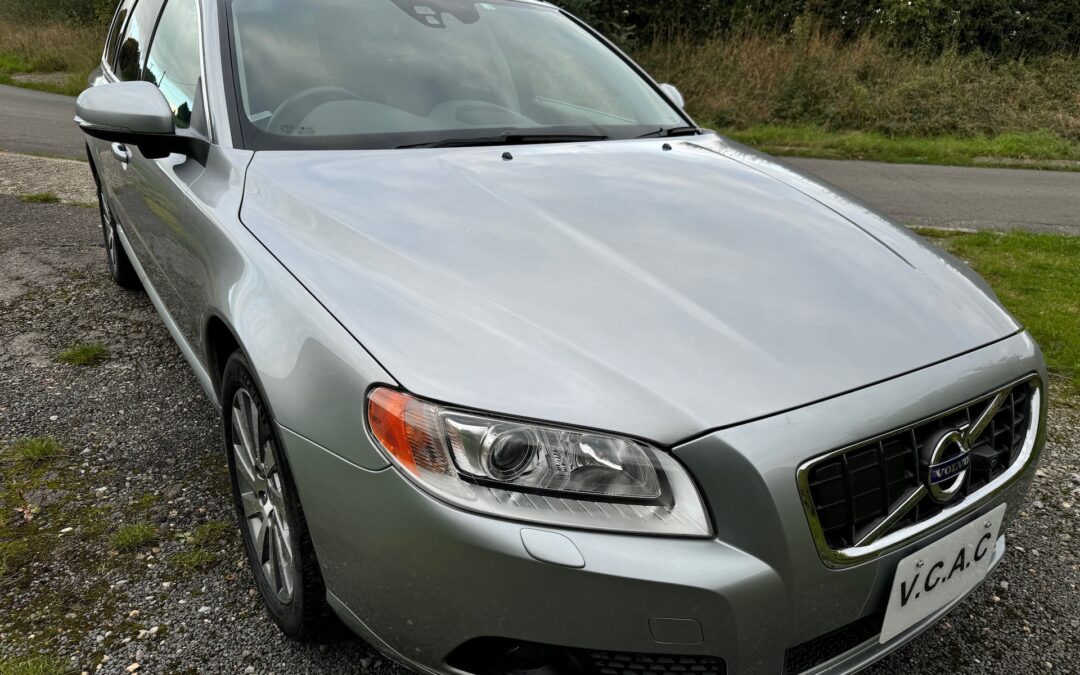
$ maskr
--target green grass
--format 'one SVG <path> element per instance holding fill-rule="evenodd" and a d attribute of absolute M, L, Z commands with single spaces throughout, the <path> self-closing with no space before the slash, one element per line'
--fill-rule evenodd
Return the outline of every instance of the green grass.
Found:
<path fill-rule="evenodd" d="M 198 526 L 192 533 L 188 539 L 188 542 L 196 547 L 219 546 L 224 542 L 228 534 L 235 531 L 235 526 L 231 522 L 217 521 L 211 521 Z"/>
<path fill-rule="evenodd" d="M 63 448 L 56 440 L 50 437 L 36 437 L 18 440 L 11 446 L 11 450 L 18 460 L 30 463 L 42 463 L 62 454 Z"/>
<path fill-rule="evenodd" d="M 991 232 L 969 233 L 921 229 L 920 233 L 968 263 L 990 283 L 1003 303 L 1032 334 L 1041 346 L 1050 370 L 1068 379 L 1074 392 L 1080 395 L 1080 237 L 1015 232 L 1003 233 Z"/>
<path fill-rule="evenodd" d="M 60 203 L 60 198 L 55 193 L 49 192 L 41 192 L 37 193 L 25 194 L 18 197 L 21 201 L 29 203 L 50 204 Z"/>
<path fill-rule="evenodd" d="M 0 83 L 70 95 L 76 95 L 86 88 L 89 74 L 97 65 L 101 55 L 106 27 L 63 22 L 42 23 L 30 21 L 16 21 L 6 17 L 0 17 Z M 17 77 L 24 73 L 49 76 L 29 81 Z M 1 9 L 5 0 L 0 0 Z"/>
<path fill-rule="evenodd" d="M 857 159 L 899 163 L 935 164 L 969 166 L 1024 166 L 1030 168 L 1046 168 L 1080 170 L 1080 142 L 1068 141 L 1047 132 L 1013 133 L 990 136 L 961 137 L 953 136 L 917 137 L 892 137 L 881 133 L 860 131 L 831 131 L 812 126 L 759 125 L 745 129 L 726 129 L 721 132 L 735 140 L 776 155 L 846 159 Z"/>
<path fill-rule="evenodd" d="M 0 74 L 10 74 L 16 72 L 24 72 L 30 70 L 30 65 L 23 59 L 15 55 L 0 53 Z"/>
<path fill-rule="evenodd" d="M 72 671 L 66 662 L 58 658 L 50 656 L 35 656 L 9 660 L 0 660 L 0 675 L 63 675 Z"/>
<path fill-rule="evenodd" d="M 181 535 L 181 539 L 186 546 L 190 547 L 176 553 L 169 557 L 169 563 L 181 570 L 205 569 L 219 561 L 219 555 L 211 549 L 221 548 L 226 545 L 228 536 L 235 531 L 235 525 L 230 522 L 220 521 L 211 521 L 200 525 L 192 532 Z"/>
<path fill-rule="evenodd" d="M 120 527 L 112 536 L 110 542 L 113 548 L 119 551 L 126 552 L 136 551 L 150 546 L 158 541 L 159 535 L 157 528 L 153 525 L 148 523 L 137 523 Z"/>
<path fill-rule="evenodd" d="M 90 366 L 95 365 L 103 361 L 108 357 L 108 353 L 104 346 L 98 343 L 84 343 L 73 347 L 63 352 L 57 356 L 57 360 L 62 363 L 79 366 Z"/>
<path fill-rule="evenodd" d="M 189 550 L 181 551 L 174 554 L 169 558 L 169 562 L 174 565 L 183 570 L 188 570 L 203 569 L 213 564 L 217 561 L 217 555 L 213 553 L 200 548 L 197 548 Z"/>

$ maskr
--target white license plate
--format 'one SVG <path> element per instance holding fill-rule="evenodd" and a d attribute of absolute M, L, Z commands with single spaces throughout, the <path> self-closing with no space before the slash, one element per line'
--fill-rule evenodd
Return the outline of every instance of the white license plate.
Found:
<path fill-rule="evenodd" d="M 884 644 L 925 619 L 978 585 L 987 576 L 1006 509 L 1004 504 L 932 544 L 903 559 L 897 567 L 879 643 Z"/>

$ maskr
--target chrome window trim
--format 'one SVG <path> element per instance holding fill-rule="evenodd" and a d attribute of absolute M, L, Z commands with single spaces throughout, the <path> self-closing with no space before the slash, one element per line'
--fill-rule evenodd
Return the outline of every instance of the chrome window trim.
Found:
<path fill-rule="evenodd" d="M 196 7 L 198 26 L 200 61 L 200 67 L 202 83 L 201 90 L 204 113 L 206 117 L 207 132 L 209 144 L 213 144 L 215 139 L 214 122 L 207 92 L 208 88 L 206 60 L 206 54 L 205 25 L 203 7 L 203 0 L 194 0 Z"/>
<path fill-rule="evenodd" d="M 1042 381 L 1038 374 L 1032 373 L 967 402 L 912 423 L 809 459 L 800 465 L 797 471 L 797 484 L 802 504 L 818 554 L 825 565 L 834 568 L 846 567 L 869 561 L 895 551 L 918 538 L 950 524 L 989 502 L 1010 486 L 1028 466 L 1034 457 L 1036 444 L 1041 432 Z M 946 507 L 939 513 L 923 522 L 876 539 L 871 542 L 838 550 L 828 544 L 817 515 L 809 485 L 809 472 L 821 462 L 952 414 L 984 401 L 994 402 L 999 395 L 1025 383 L 1031 384 L 1033 388 L 1029 401 L 1029 427 L 1022 446 L 1015 460 L 1004 473 L 995 480 L 972 493 L 953 507 Z M 907 505 L 905 500 L 885 518 L 887 523 L 898 512 L 903 515 Z"/>
<path fill-rule="evenodd" d="M 118 0 L 112 21 L 110 23 L 100 61 L 100 66 L 103 73 L 110 82 L 114 82 L 118 80 L 110 65 L 107 60 L 109 41 L 112 36 L 112 30 L 116 23 L 125 0 Z M 126 26 L 126 21 L 130 18 L 130 14 L 125 19 L 125 25 L 120 27 L 121 34 Z M 121 38 L 122 34 L 116 37 Z"/>

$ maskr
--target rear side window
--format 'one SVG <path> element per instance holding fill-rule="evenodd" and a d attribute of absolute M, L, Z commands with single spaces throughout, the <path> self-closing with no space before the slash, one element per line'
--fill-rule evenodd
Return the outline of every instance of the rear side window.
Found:
<path fill-rule="evenodd" d="M 155 33 L 142 78 L 157 85 L 173 109 L 176 128 L 189 128 L 200 76 L 199 22 L 195 0 L 168 0 Z"/>
<path fill-rule="evenodd" d="M 111 27 L 105 52 L 105 61 L 110 67 L 114 66 L 120 42 L 120 36 L 123 30 L 131 8 L 135 0 L 123 0 L 118 7 Z"/>
<path fill-rule="evenodd" d="M 146 51 L 162 6 L 162 0 L 138 0 L 131 15 L 119 46 L 116 64 L 114 70 L 119 79 L 123 81 L 139 80 L 145 59 Z"/>

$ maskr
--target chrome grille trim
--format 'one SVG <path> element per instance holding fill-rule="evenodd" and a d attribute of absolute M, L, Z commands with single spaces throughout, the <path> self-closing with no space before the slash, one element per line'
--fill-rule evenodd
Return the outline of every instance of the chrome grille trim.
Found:
<path fill-rule="evenodd" d="M 797 487 L 816 548 L 823 563 L 832 568 L 845 567 L 868 561 L 901 548 L 910 541 L 949 524 L 983 505 L 1010 486 L 1031 462 L 1035 453 L 1036 443 L 1041 434 L 1042 380 L 1038 374 L 1033 373 L 955 407 L 907 425 L 817 456 L 806 461 L 797 469 Z M 838 549 L 830 546 L 818 517 L 810 485 L 810 472 L 820 463 L 909 431 L 982 403 L 989 403 L 991 408 L 1000 401 L 1001 396 L 1022 385 L 1029 385 L 1031 389 L 1028 399 L 1028 424 L 1025 437 L 1016 457 L 1005 471 L 987 484 L 971 492 L 961 501 L 922 521 L 900 530 L 881 535 L 870 542 Z M 886 520 L 899 520 L 894 512 L 889 514 Z"/>

